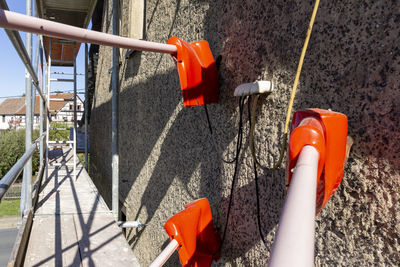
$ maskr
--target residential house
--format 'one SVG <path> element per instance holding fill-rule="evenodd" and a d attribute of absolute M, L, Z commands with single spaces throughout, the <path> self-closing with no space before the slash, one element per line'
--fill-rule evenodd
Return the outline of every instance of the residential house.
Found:
<path fill-rule="evenodd" d="M 9 98 L 4 100 L 0 105 L 0 130 L 15 129 L 25 127 L 25 116 L 26 112 L 25 99 L 23 96 L 18 98 Z M 73 119 L 74 105 L 72 93 L 65 94 L 64 92 L 50 95 L 50 117 L 51 121 L 72 123 Z M 34 128 L 38 128 L 40 119 L 40 96 L 36 96 L 35 100 L 34 115 Z M 77 120 L 79 121 L 82 117 L 84 109 L 83 101 L 77 95 Z"/>
<path fill-rule="evenodd" d="M 0 130 L 5 130 L 11 128 L 19 128 L 22 122 L 22 116 L 17 114 L 25 105 L 25 98 L 21 97 L 19 98 L 10 98 L 6 99 L 1 103 L 0 104 Z"/>

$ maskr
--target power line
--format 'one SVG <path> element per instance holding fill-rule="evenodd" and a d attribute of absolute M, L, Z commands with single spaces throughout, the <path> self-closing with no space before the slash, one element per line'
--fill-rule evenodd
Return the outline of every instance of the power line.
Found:
<path fill-rule="evenodd" d="M 14 98 L 18 98 L 25 97 L 25 95 L 16 95 L 14 96 L 0 96 L 0 99 Z M 65 90 L 63 91 L 56 91 L 50 92 L 53 94 L 62 93 L 66 93 L 71 92 L 71 93 L 75 90 Z M 79 89 L 81 90 L 77 90 L 77 94 L 85 94 L 85 90 L 83 89 Z"/>
<path fill-rule="evenodd" d="M 0 96 L 0 99 L 12 98 L 16 98 L 25 97 L 24 95 L 19 95 L 21 96 Z"/>

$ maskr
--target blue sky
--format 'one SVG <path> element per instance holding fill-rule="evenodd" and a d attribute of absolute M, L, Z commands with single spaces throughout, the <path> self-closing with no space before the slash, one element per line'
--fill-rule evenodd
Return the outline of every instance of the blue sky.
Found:
<path fill-rule="evenodd" d="M 0 97 L 13 96 L 22 95 L 25 91 L 25 68 L 22 62 L 4 30 L 0 27 Z M 14 12 L 25 14 L 26 12 L 25 5 L 25 1 L 19 0 L 15 1 L 7 1 L 10 10 Z M 84 73 L 84 45 L 82 45 L 77 58 L 77 73 Z M 72 83 L 53 83 L 50 91 L 63 90 L 72 90 L 73 87 Z M 84 76 L 78 76 L 77 89 L 84 89 Z M 34 60 L 35 57 L 36 50 L 35 46 L 37 41 L 37 37 L 34 33 L 33 38 L 33 47 L 32 51 Z M 73 68 L 52 68 L 52 71 L 72 72 Z M 21 38 L 25 43 L 25 33 L 20 31 Z M 79 96 L 84 100 L 84 94 Z M 0 98 L 1 103 L 5 98 Z M 69 77 L 64 76 L 63 78 L 73 78 Z M 52 76 L 56 79 L 56 75 Z"/>

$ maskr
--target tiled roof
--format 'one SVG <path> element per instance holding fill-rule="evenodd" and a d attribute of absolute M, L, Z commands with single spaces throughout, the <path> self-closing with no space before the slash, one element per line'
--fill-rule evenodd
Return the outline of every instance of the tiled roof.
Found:
<path fill-rule="evenodd" d="M 24 107 L 25 103 L 25 98 L 7 98 L 9 99 L 5 99 L 0 105 L 0 115 L 12 115 L 19 111 L 20 109 Z"/>
<path fill-rule="evenodd" d="M 19 98 L 10 98 L 3 101 L 0 105 L 0 115 L 12 115 L 16 114 L 21 115 L 26 115 L 25 102 L 25 97 Z M 50 98 L 55 100 L 50 101 L 50 109 L 51 113 L 59 111 L 66 104 L 72 101 L 73 97 L 72 93 L 68 94 L 59 93 L 50 95 Z M 35 101 L 34 113 L 39 116 L 40 108 L 40 96 L 36 96 Z"/>

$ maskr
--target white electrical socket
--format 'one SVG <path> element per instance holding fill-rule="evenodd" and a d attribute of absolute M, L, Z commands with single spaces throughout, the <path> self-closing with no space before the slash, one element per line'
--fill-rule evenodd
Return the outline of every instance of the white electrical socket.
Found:
<path fill-rule="evenodd" d="M 257 82 L 241 84 L 237 87 L 234 92 L 234 96 L 244 96 L 257 94 L 261 94 L 269 92 L 271 92 L 274 90 L 274 86 L 272 82 L 270 81 L 255 81 Z"/>

